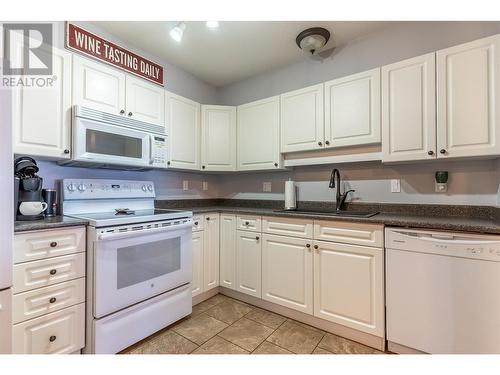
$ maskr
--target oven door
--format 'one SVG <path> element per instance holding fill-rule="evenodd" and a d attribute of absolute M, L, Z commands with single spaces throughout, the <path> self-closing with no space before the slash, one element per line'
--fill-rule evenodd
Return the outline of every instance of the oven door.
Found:
<path fill-rule="evenodd" d="M 191 257 L 191 232 L 192 222 L 175 226 L 119 233 L 109 233 L 97 235 L 94 250 L 94 317 L 99 318 L 147 299 L 191 282 L 192 274 Z"/>
<path fill-rule="evenodd" d="M 139 166 L 146 167 L 151 165 L 153 160 L 151 140 L 151 136 L 149 133 L 124 127 L 117 126 L 80 117 L 75 117 L 73 131 L 73 160 L 84 161 L 131 166 Z"/>

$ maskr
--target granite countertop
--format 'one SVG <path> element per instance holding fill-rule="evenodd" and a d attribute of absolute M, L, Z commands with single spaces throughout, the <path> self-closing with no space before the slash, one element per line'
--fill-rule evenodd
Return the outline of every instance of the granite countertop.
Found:
<path fill-rule="evenodd" d="M 407 205 L 401 205 L 397 207 L 381 205 L 371 209 L 365 206 L 363 211 L 379 211 L 377 215 L 368 218 L 356 217 L 336 217 L 314 214 L 287 212 L 275 212 L 283 207 L 245 207 L 220 204 L 198 205 L 183 205 L 179 202 L 170 205 L 167 201 L 158 201 L 157 208 L 172 208 L 189 210 L 196 214 L 215 212 L 285 217 L 335 221 L 335 220 L 368 223 L 382 224 L 389 226 L 471 232 L 478 233 L 500 234 L 500 219 L 486 209 L 482 213 L 480 208 L 465 206 L 453 206 L 447 207 L 416 205 Z M 396 212 L 384 212 L 384 208 L 389 209 Z"/>
<path fill-rule="evenodd" d="M 56 228 L 76 226 L 86 225 L 88 222 L 85 220 L 70 217 L 66 216 L 59 215 L 54 217 L 47 217 L 42 220 L 32 221 L 15 221 L 14 226 L 14 232 L 21 232 L 37 230 L 43 230 Z"/>

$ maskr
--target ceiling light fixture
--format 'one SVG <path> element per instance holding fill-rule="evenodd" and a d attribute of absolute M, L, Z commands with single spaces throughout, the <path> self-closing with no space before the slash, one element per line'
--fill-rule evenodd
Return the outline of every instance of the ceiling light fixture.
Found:
<path fill-rule="evenodd" d="M 219 22 L 217 21 L 206 21 L 206 27 L 210 28 L 211 29 L 215 29 L 219 27 Z"/>
<path fill-rule="evenodd" d="M 327 43 L 330 37 L 330 32 L 324 28 L 318 27 L 314 27 L 305 30 L 300 33 L 296 38 L 296 42 L 299 47 L 306 52 L 312 55 L 317 54 Z"/>
<path fill-rule="evenodd" d="M 174 27 L 170 30 L 170 34 L 171 38 L 177 42 L 180 42 L 182 39 L 184 31 L 186 27 L 186 25 L 184 22 L 180 22 Z"/>

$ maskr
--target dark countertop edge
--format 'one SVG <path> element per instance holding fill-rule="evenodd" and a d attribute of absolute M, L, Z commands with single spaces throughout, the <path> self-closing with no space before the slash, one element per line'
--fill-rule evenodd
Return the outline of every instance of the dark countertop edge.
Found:
<path fill-rule="evenodd" d="M 500 224 L 496 224 L 495 220 L 491 219 L 485 219 L 469 218 L 449 216 L 428 216 L 408 215 L 382 212 L 374 216 L 368 218 L 352 217 L 335 217 L 320 215 L 296 213 L 276 212 L 272 209 L 251 208 L 243 207 L 209 206 L 207 207 L 193 207 L 177 208 L 192 211 L 194 215 L 203 213 L 213 212 L 243 214 L 295 218 L 331 221 L 347 221 L 361 223 L 381 224 L 386 226 L 403 227 L 416 229 L 420 228 L 424 229 L 443 230 L 489 234 L 500 234 Z"/>
<path fill-rule="evenodd" d="M 14 233 L 26 232 L 31 231 L 41 230 L 45 230 L 69 227 L 80 226 L 84 226 L 88 224 L 88 220 L 79 219 L 71 217 L 59 215 L 57 216 L 36 221 L 15 221 L 14 226 Z"/>

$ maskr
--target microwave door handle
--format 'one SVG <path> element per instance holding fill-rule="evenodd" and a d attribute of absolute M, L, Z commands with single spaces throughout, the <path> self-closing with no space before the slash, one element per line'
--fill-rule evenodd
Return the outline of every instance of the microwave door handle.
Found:
<path fill-rule="evenodd" d="M 153 135 L 150 135 L 149 140 L 149 164 L 152 165 L 153 165 L 153 141 L 154 143 Z"/>
<path fill-rule="evenodd" d="M 118 233 L 105 233 L 97 235 L 97 240 L 100 241 L 116 240 L 120 239 L 129 238 L 146 235 L 152 234 L 165 233 L 184 229 L 188 228 L 192 228 L 192 220 L 189 220 L 189 222 L 184 224 L 178 225 L 172 225 L 170 226 L 151 229 L 138 230 L 134 231 Z"/>

